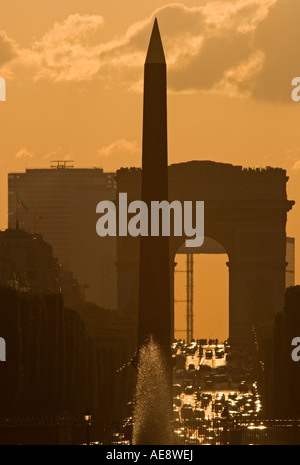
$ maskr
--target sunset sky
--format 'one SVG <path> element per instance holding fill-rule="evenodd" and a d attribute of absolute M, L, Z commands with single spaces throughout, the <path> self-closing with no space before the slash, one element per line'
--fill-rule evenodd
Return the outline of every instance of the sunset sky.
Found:
<path fill-rule="evenodd" d="M 296 270 L 300 260 L 300 249 L 297 245 L 300 216 L 300 104 L 291 101 L 292 78 L 300 75 L 300 0 L 235 0 L 229 1 L 187 0 L 182 3 L 169 3 L 159 0 L 53 0 L 49 3 L 38 0 L 0 0 L 0 75 L 7 81 L 7 102 L 0 102 L 0 228 L 7 228 L 7 172 L 23 171 L 27 167 L 49 167 L 51 160 L 73 159 L 76 167 L 102 166 L 106 172 L 122 166 L 140 166 L 141 160 L 143 66 L 154 17 L 158 19 L 168 67 L 168 119 L 169 163 L 203 159 L 249 166 L 278 166 L 286 169 L 289 177 L 288 196 L 297 203 L 288 217 L 287 234 L 296 237 Z"/>

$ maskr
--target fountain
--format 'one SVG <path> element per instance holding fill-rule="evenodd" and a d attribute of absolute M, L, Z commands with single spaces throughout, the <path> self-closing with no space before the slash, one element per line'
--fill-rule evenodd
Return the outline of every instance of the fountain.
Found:
<path fill-rule="evenodd" d="M 168 445 L 172 444 L 171 412 L 169 406 L 169 389 L 166 369 L 164 365 L 162 353 L 157 343 L 156 344 L 151 337 L 140 350 L 137 371 L 137 378 L 135 400 L 133 439 L 133 445 Z"/>

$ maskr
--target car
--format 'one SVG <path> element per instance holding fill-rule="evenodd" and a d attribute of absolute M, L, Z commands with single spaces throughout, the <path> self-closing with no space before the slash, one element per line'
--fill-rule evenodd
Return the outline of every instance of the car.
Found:
<path fill-rule="evenodd" d="M 215 401 L 220 402 L 223 404 L 227 403 L 226 402 L 226 400 L 225 393 L 221 392 L 218 392 L 215 397 Z"/>
<path fill-rule="evenodd" d="M 191 405 L 187 403 L 183 405 L 181 409 L 181 418 L 184 420 L 192 420 L 194 415 L 193 409 Z"/>
<path fill-rule="evenodd" d="M 182 388 L 180 384 L 173 384 L 173 396 L 175 397 L 180 396 L 180 395 L 182 392 Z"/>
<path fill-rule="evenodd" d="M 214 409 L 216 413 L 222 412 L 223 408 L 223 404 L 220 402 L 216 402 L 214 406 Z"/>
<path fill-rule="evenodd" d="M 185 409 L 193 406 L 191 404 L 187 402 L 188 403 L 185 403 L 183 404 L 181 409 Z"/>
<path fill-rule="evenodd" d="M 221 359 L 224 358 L 224 351 L 222 350 L 216 350 L 215 353 L 215 355 L 217 359 Z"/>
<path fill-rule="evenodd" d="M 186 348 L 186 353 L 187 355 L 191 355 L 194 356 L 197 349 L 197 346 L 193 344 L 189 345 Z"/>
<path fill-rule="evenodd" d="M 215 445 L 216 443 L 216 435 L 213 429 L 214 428 L 207 428 L 205 432 L 205 442 L 202 444 L 208 444 Z"/>
<path fill-rule="evenodd" d="M 175 443 L 179 444 L 184 444 L 185 434 L 185 429 L 183 428 L 176 428 L 174 432 L 176 438 L 178 442 Z"/>
<path fill-rule="evenodd" d="M 186 442 L 187 445 L 193 445 L 197 444 L 197 446 L 200 442 L 198 438 L 194 437 L 191 437 L 187 439 Z"/>
<path fill-rule="evenodd" d="M 239 411 L 239 407 L 237 402 L 230 400 L 231 401 L 227 402 L 227 406 L 230 413 L 233 412 L 237 412 Z"/>
<path fill-rule="evenodd" d="M 200 401 L 201 397 L 201 393 L 199 389 L 197 389 L 194 393 L 194 397 L 196 401 Z"/>
<path fill-rule="evenodd" d="M 247 398 L 245 396 L 241 395 L 237 397 L 236 398 L 235 400 L 239 407 L 244 406 L 247 402 Z"/>
<path fill-rule="evenodd" d="M 181 407 L 181 401 L 180 397 L 174 397 L 173 400 L 173 406 L 180 407 Z"/>
<path fill-rule="evenodd" d="M 197 419 L 204 419 L 205 417 L 205 410 L 201 408 L 195 408 L 194 413 L 194 418 Z"/>
<path fill-rule="evenodd" d="M 187 386 L 186 386 L 184 390 L 184 394 L 189 395 L 190 395 L 194 394 L 194 390 L 195 391 L 193 386 L 191 385 Z"/>
<path fill-rule="evenodd" d="M 247 402 L 244 406 L 244 411 L 247 412 L 254 412 L 255 408 L 255 407 L 254 403 L 250 402 Z"/>
<path fill-rule="evenodd" d="M 241 381 L 239 384 L 238 390 L 241 392 L 246 393 L 247 393 L 249 389 L 248 388 L 247 382 L 245 381 Z"/>
<path fill-rule="evenodd" d="M 211 401 L 207 398 L 202 398 L 201 401 L 201 408 L 207 408 L 210 402 Z"/>
<path fill-rule="evenodd" d="M 177 346 L 176 348 L 172 347 L 171 346 L 171 351 L 172 355 L 176 355 L 177 351 Z"/>
<path fill-rule="evenodd" d="M 213 358 L 213 354 L 212 350 L 206 350 L 205 356 L 206 360 L 207 358 L 208 360 Z"/>

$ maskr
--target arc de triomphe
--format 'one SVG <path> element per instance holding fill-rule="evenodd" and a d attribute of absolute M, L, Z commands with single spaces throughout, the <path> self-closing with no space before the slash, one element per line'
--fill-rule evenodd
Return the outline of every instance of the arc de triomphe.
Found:
<path fill-rule="evenodd" d="M 205 207 L 205 241 L 200 249 L 189 249 L 188 253 L 219 253 L 226 252 L 228 256 L 229 282 L 229 334 L 230 342 L 235 345 L 245 345 L 251 336 L 249 331 L 252 321 L 262 321 L 282 310 L 284 301 L 286 260 L 286 231 L 287 213 L 295 202 L 287 200 L 286 185 L 288 178 L 285 170 L 279 168 L 247 169 L 240 166 L 209 161 L 193 161 L 169 166 L 169 201 L 203 200 Z M 137 318 L 139 266 L 139 238 L 126 236 L 117 238 L 118 310 L 119 314 Z M 128 202 L 140 199 L 141 169 L 128 168 L 117 171 L 117 192 L 128 192 Z M 174 302 L 174 261 L 177 251 L 183 252 L 184 237 L 170 237 L 170 262 L 172 302 Z"/>

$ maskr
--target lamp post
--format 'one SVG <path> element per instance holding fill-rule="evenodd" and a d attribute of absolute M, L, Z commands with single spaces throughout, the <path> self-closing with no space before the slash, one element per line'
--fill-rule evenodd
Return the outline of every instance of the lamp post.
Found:
<path fill-rule="evenodd" d="M 89 410 L 87 409 L 84 416 L 86 424 L 86 441 L 87 445 L 90 445 L 90 432 L 91 418 L 91 414 Z"/>

